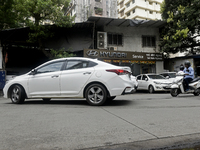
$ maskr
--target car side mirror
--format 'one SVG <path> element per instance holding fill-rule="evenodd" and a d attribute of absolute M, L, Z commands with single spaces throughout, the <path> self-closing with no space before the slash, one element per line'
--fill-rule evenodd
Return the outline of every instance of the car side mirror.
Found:
<path fill-rule="evenodd" d="M 145 78 L 145 81 L 148 81 L 148 78 Z"/>
<path fill-rule="evenodd" d="M 169 79 L 169 76 L 166 76 L 166 79 Z"/>
<path fill-rule="evenodd" d="M 34 69 L 31 70 L 31 75 L 34 75 L 38 72 Z"/>

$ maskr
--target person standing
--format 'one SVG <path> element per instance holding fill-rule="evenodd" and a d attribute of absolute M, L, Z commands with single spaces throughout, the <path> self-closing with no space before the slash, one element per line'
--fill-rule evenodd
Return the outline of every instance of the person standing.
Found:
<path fill-rule="evenodd" d="M 190 62 L 188 61 L 186 61 L 185 64 L 185 69 L 183 71 L 185 74 L 184 80 L 185 84 L 185 91 L 186 93 L 189 89 L 189 84 L 194 78 L 194 71 L 192 67 L 191 66 Z"/>

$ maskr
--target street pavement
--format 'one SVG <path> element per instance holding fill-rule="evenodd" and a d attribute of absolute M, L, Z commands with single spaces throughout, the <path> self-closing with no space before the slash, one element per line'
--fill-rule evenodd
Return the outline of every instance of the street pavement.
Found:
<path fill-rule="evenodd" d="M 159 149 L 174 149 L 192 147 L 200 144 L 200 96 L 193 96 L 192 94 L 184 95 L 180 95 L 177 97 L 171 97 L 170 93 L 156 93 L 152 94 L 144 93 L 136 93 L 129 95 L 119 96 L 111 103 L 99 107 L 89 106 L 85 100 L 79 99 L 71 99 L 53 100 L 47 104 L 40 100 L 26 100 L 25 103 L 20 105 L 12 104 L 9 99 L 0 98 L 0 150 L 73 150 L 77 149 L 100 150 L 136 150 Z"/>

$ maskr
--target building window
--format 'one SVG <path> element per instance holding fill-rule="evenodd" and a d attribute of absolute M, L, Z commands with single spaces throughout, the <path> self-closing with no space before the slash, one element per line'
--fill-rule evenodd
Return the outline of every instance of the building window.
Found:
<path fill-rule="evenodd" d="M 94 7 L 95 13 L 95 15 L 103 15 L 103 9 L 102 8 Z"/>
<path fill-rule="evenodd" d="M 153 14 L 153 11 L 148 12 L 151 14 Z"/>
<path fill-rule="evenodd" d="M 135 2 L 135 0 L 132 0 L 133 5 Z"/>
<path fill-rule="evenodd" d="M 118 46 L 122 46 L 123 45 L 122 43 L 123 39 L 122 41 L 123 35 L 122 34 L 110 33 L 107 34 L 108 45 Z"/>
<path fill-rule="evenodd" d="M 128 12 L 127 15 L 127 17 L 130 16 L 130 12 Z"/>
<path fill-rule="evenodd" d="M 128 4 L 126 4 L 127 9 L 130 5 L 130 1 Z"/>
<path fill-rule="evenodd" d="M 145 47 L 156 47 L 156 37 L 154 36 L 142 36 L 142 46 Z"/>
<path fill-rule="evenodd" d="M 101 2 L 101 0 L 94 0 L 97 2 Z"/>
<path fill-rule="evenodd" d="M 133 9 L 132 13 L 134 14 L 135 13 L 135 9 Z"/>

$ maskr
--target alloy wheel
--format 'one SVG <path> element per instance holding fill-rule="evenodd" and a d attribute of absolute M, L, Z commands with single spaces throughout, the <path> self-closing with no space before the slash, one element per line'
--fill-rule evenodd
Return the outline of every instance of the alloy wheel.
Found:
<path fill-rule="evenodd" d="M 95 106 L 101 105 L 106 101 L 107 95 L 105 88 L 102 85 L 98 84 L 93 84 L 89 86 L 86 91 L 86 98 L 87 102 L 91 105 L 97 105 Z"/>

